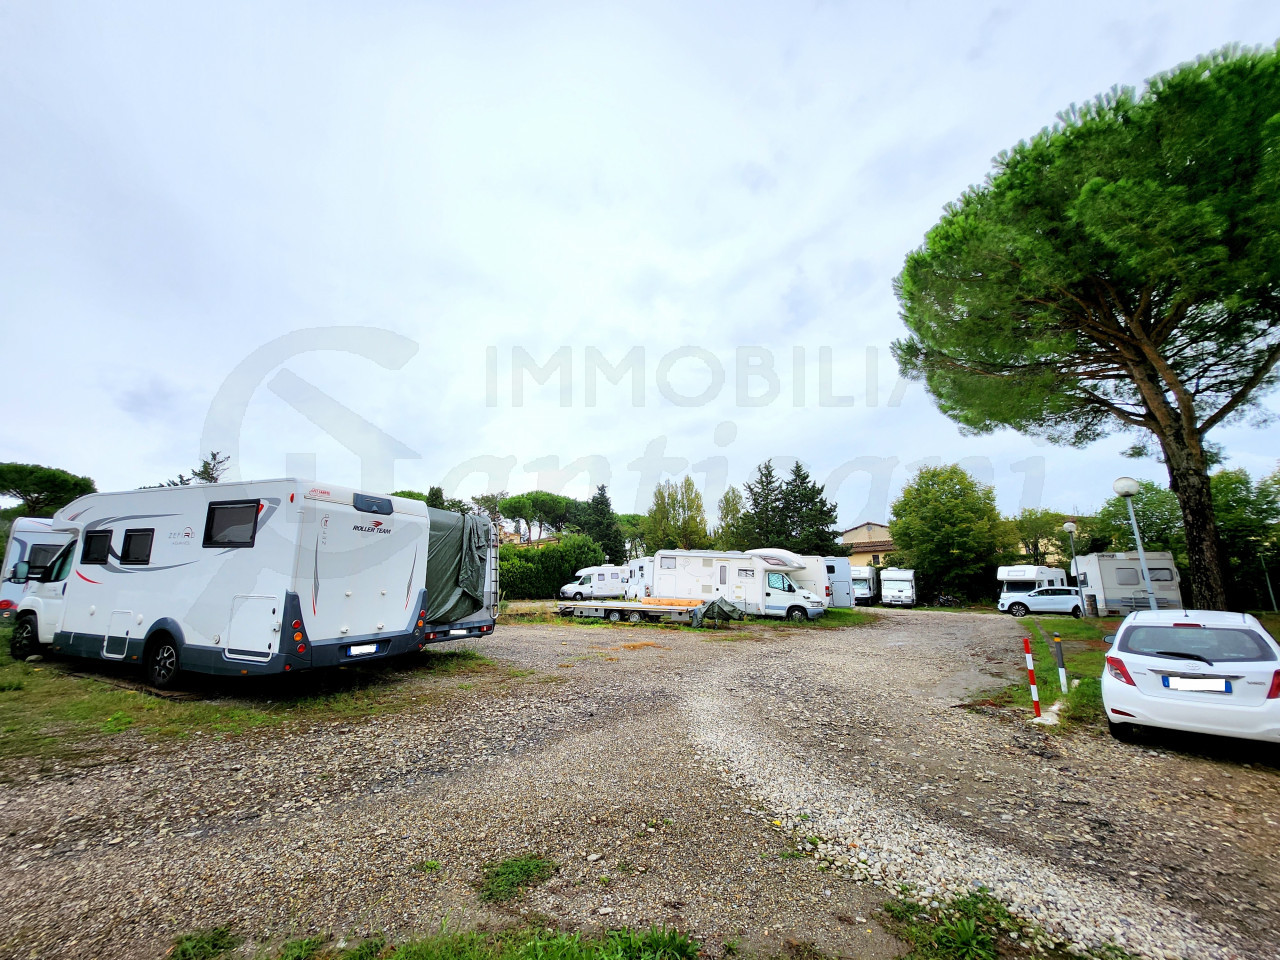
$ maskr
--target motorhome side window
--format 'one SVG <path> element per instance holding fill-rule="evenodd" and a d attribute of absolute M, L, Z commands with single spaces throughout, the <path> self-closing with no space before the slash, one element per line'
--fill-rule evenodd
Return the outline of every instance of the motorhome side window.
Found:
<path fill-rule="evenodd" d="M 149 564 L 154 536 L 154 528 L 149 529 L 129 529 L 125 531 L 121 554 L 121 563 L 127 565 L 144 565 Z"/>
<path fill-rule="evenodd" d="M 89 531 L 85 535 L 81 561 L 84 564 L 104 565 L 108 562 L 110 554 L 110 546 L 112 531 L 108 530 Z"/>
<path fill-rule="evenodd" d="M 1137 568 L 1121 567 L 1116 567 L 1116 581 L 1118 585 L 1125 586 L 1131 586 L 1138 585 L 1140 581 Z"/>
<path fill-rule="evenodd" d="M 662 557 L 660 560 L 660 567 L 663 569 L 676 569 L 676 557 Z"/>
<path fill-rule="evenodd" d="M 1077 575 L 1078 586 L 1083 587 L 1089 587 L 1088 574 L 1083 572 Z"/>
<path fill-rule="evenodd" d="M 60 582 L 66 579 L 70 572 L 78 541 L 73 540 L 66 545 L 48 567 L 42 579 L 43 582 Z"/>
<path fill-rule="evenodd" d="M 783 574 L 779 573 L 768 573 L 768 585 L 770 589 L 786 590 L 786 580 Z"/>
<path fill-rule="evenodd" d="M 737 571 L 737 576 L 741 579 L 754 579 L 755 573 L 754 569 L 744 568 L 739 568 Z"/>
<path fill-rule="evenodd" d="M 203 546 L 223 548 L 240 547 L 252 547 L 256 534 L 256 525 L 260 507 L 260 500 L 246 501 L 218 502 L 209 504 L 205 527 Z"/>
<path fill-rule="evenodd" d="M 1168 568 L 1160 568 L 1156 567 L 1149 570 L 1152 582 L 1159 581 L 1172 582 L 1174 578 L 1173 571 Z"/>

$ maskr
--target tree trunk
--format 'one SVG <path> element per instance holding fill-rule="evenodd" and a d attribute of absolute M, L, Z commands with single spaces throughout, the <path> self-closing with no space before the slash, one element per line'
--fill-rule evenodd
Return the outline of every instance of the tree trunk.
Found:
<path fill-rule="evenodd" d="M 1163 443 L 1171 490 L 1177 497 L 1182 511 L 1192 583 L 1192 606 L 1197 609 L 1227 610 L 1225 586 L 1222 573 L 1220 544 L 1207 467 L 1197 461 L 1191 452 L 1168 437 Z"/>

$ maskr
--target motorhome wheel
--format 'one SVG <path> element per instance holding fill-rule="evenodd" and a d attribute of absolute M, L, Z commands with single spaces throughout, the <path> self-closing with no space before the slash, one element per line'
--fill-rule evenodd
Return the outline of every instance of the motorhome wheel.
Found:
<path fill-rule="evenodd" d="M 158 689 L 165 689 L 172 685 L 177 675 L 179 668 L 178 652 L 176 644 L 170 637 L 160 637 L 152 642 L 148 648 L 145 663 L 146 678 L 149 683 Z"/>
<path fill-rule="evenodd" d="M 10 655 L 15 660 L 21 661 L 37 652 L 37 639 L 36 622 L 33 616 L 24 616 L 18 620 L 12 631 L 10 641 Z"/>
<path fill-rule="evenodd" d="M 583 595 L 580 591 L 573 594 L 573 600 L 578 601 L 583 600 Z"/>
<path fill-rule="evenodd" d="M 790 620 L 794 622 L 802 622 L 807 619 L 807 615 L 804 609 L 800 607 L 793 607 L 788 610 L 787 617 Z"/>

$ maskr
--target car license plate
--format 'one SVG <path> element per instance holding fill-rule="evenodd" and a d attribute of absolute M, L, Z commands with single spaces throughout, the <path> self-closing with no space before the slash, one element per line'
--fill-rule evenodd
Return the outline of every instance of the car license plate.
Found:
<path fill-rule="evenodd" d="M 352 645 L 348 652 L 350 656 L 356 656 L 374 653 L 377 651 L 377 643 L 367 643 L 369 644 Z"/>
<path fill-rule="evenodd" d="M 1225 693 L 1231 693 L 1230 681 L 1220 678 L 1197 678 L 1164 676 L 1163 685 L 1167 688 L 1182 691 L 1195 691 Z"/>

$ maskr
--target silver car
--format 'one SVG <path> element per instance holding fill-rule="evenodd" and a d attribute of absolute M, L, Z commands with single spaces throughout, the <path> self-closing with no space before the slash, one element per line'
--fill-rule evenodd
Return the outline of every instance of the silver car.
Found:
<path fill-rule="evenodd" d="M 1015 617 L 1023 617 L 1030 613 L 1045 613 L 1068 614 L 1079 619 L 1082 614 L 1082 605 L 1077 587 L 1044 587 L 1015 597 L 1001 598 L 998 605 L 998 609 Z"/>

